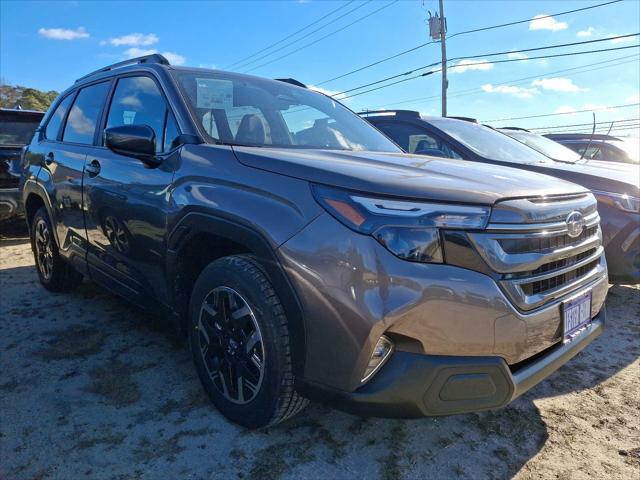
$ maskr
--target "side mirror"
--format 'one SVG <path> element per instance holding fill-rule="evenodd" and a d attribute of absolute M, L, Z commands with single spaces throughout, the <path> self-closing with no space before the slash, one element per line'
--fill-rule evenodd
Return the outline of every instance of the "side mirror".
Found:
<path fill-rule="evenodd" d="M 155 157 L 156 139 L 155 133 L 153 129 L 147 125 L 139 124 L 132 124 L 113 127 L 105 129 L 104 134 L 104 145 L 108 148 L 116 153 L 123 155 L 136 157 L 146 161 L 151 160 Z"/>

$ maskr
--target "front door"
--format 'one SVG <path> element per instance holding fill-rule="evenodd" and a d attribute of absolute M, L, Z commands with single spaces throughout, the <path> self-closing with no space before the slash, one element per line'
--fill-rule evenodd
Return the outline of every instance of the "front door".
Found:
<path fill-rule="evenodd" d="M 164 277 L 164 256 L 168 213 L 171 209 L 170 190 L 177 153 L 171 144 L 177 133 L 175 123 L 159 87 L 150 76 L 126 76 L 117 81 L 105 123 L 106 128 L 130 124 L 144 124 L 151 127 L 156 135 L 157 166 L 146 164 L 137 158 L 116 153 L 103 146 L 96 147 L 89 152 L 84 178 L 85 223 L 88 242 L 88 266 L 93 277 L 136 303 L 145 305 L 155 299 L 167 299 Z"/>

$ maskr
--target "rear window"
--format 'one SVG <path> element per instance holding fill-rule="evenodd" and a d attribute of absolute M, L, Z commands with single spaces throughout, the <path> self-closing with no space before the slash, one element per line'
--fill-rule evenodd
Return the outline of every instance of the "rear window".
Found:
<path fill-rule="evenodd" d="M 48 122 L 45 132 L 45 138 L 52 140 L 56 140 L 61 126 L 64 119 L 73 99 L 73 94 L 70 94 L 62 100 L 55 110 Z"/>
<path fill-rule="evenodd" d="M 38 121 L 13 119 L 9 120 L 4 120 L 0 120 L 0 145 L 25 145 L 29 143 L 39 123 Z"/>
<path fill-rule="evenodd" d="M 69 114 L 65 127 L 62 141 L 83 144 L 92 144 L 99 119 L 109 87 L 109 82 L 105 82 L 83 88 L 78 94 Z"/>

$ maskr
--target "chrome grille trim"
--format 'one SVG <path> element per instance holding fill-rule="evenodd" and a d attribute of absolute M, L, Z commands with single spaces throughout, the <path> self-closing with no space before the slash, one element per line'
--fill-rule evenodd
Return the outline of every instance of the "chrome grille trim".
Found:
<path fill-rule="evenodd" d="M 577 270 L 580 266 L 587 265 L 595 259 L 601 258 L 596 267 L 585 274 L 571 281 L 553 289 L 541 293 L 530 295 L 525 294 L 522 288 L 524 284 L 533 282 L 532 277 L 524 279 L 512 280 L 503 280 L 499 282 L 501 286 L 518 308 L 525 311 L 534 309 L 567 294 L 588 284 L 595 279 L 606 275 L 606 265 L 600 248 L 597 255 L 589 257 L 589 261 L 581 262 L 565 269 L 563 269 L 565 273 Z M 556 270 L 546 277 L 550 278 L 564 273 Z"/>
<path fill-rule="evenodd" d="M 508 224 L 490 223 L 487 227 L 486 231 L 509 232 L 532 232 L 537 235 L 545 235 L 551 232 L 556 233 L 564 233 L 568 232 L 566 222 L 562 221 L 562 222 L 535 224 Z M 585 227 L 589 227 L 599 223 L 600 219 L 598 212 L 595 212 L 585 217 Z"/>
<path fill-rule="evenodd" d="M 602 241 L 602 234 L 599 227 L 595 235 L 584 240 L 580 243 L 549 251 L 522 253 L 507 253 L 500 243 L 500 239 L 528 238 L 549 235 L 546 231 L 521 234 L 497 234 L 489 232 L 469 233 L 469 237 L 480 255 L 494 272 L 505 274 L 532 271 L 537 269 L 544 264 L 574 256 L 601 245 Z M 553 234 L 562 234 L 566 232 L 553 232 Z"/>

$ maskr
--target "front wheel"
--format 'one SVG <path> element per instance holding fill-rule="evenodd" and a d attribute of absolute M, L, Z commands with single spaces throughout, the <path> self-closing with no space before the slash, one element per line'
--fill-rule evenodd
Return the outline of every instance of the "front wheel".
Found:
<path fill-rule="evenodd" d="M 43 206 L 35 214 L 31 226 L 31 241 L 36 267 L 41 284 L 47 289 L 54 292 L 67 292 L 72 290 L 81 283 L 83 276 L 79 273 L 61 257 L 54 237 L 52 225 L 46 210 Z"/>
<path fill-rule="evenodd" d="M 308 402 L 294 390 L 289 340 L 288 323 L 281 304 L 270 282 L 257 262 L 249 256 L 230 256 L 215 261 L 206 267 L 197 280 L 191 297 L 189 335 L 190 345 L 196 368 L 201 381 L 213 403 L 230 420 L 249 428 L 259 428 L 273 425 L 283 421 L 299 412 Z"/>

